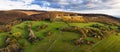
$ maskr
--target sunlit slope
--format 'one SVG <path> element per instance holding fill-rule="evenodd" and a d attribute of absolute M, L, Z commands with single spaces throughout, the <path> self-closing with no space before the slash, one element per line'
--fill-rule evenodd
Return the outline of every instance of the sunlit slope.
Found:
<path fill-rule="evenodd" d="M 84 27 L 89 27 L 90 25 L 92 25 L 92 24 L 100 24 L 100 25 L 105 25 L 101 23 L 97 23 L 97 22 L 91 22 L 91 23 L 69 23 L 69 25 L 63 22 L 53 22 L 53 23 L 47 22 L 47 21 L 33 21 L 33 22 L 31 21 L 24 22 L 18 25 L 16 25 L 13 28 L 12 32 L 22 32 L 23 33 L 23 36 L 27 37 L 27 32 L 26 31 L 24 31 L 25 29 L 24 30 L 21 30 L 17 28 L 18 26 L 23 27 L 25 28 L 27 22 L 32 22 L 33 24 L 32 27 L 35 33 L 35 34 L 37 37 L 42 37 L 42 38 L 45 38 L 42 40 L 34 44 L 31 44 L 28 42 L 28 47 L 25 48 L 25 50 L 24 50 L 25 52 L 33 52 L 34 50 L 35 52 L 56 52 L 57 51 L 57 52 L 61 52 L 62 51 L 62 52 L 72 52 L 73 51 L 73 52 L 80 52 L 80 51 L 86 52 L 89 51 L 89 48 L 91 50 L 93 49 L 93 51 L 95 51 L 96 52 L 96 50 L 97 50 L 97 52 L 100 51 L 104 50 L 104 49 L 107 45 L 109 48 L 105 49 L 106 51 L 109 51 L 110 46 L 112 48 L 112 47 L 120 47 L 118 46 L 119 45 L 119 36 L 113 35 L 111 34 L 111 36 L 105 39 L 102 40 L 100 40 L 96 38 L 91 38 L 89 37 L 87 39 L 91 40 L 96 42 L 96 44 L 93 44 L 93 45 L 81 45 L 81 46 L 75 46 L 72 42 L 71 40 L 81 37 L 81 35 L 77 33 L 74 33 L 74 32 L 62 32 L 60 30 L 56 30 L 56 28 L 69 27 L 69 25 L 71 26 L 77 26 L 82 28 L 84 28 Z M 37 28 L 37 26 L 39 26 L 45 24 L 48 25 L 49 27 L 47 27 L 46 29 L 43 29 L 39 31 L 36 31 Z M 45 37 L 45 34 L 43 33 L 51 31 L 55 33 L 49 36 L 47 36 Z M 96 45 L 97 44 L 97 42 L 101 41 L 101 43 L 98 44 L 98 46 Z M 116 48 L 113 49 L 119 51 L 119 49 Z M 116 42 L 116 44 L 113 44 L 113 42 Z M 99 46 L 99 44 L 101 45 L 104 45 L 104 46 Z M 95 47 L 92 46 L 96 45 Z M 113 26 L 113 28 L 116 28 Z M 112 50 L 111 48 L 110 50 Z M 109 44 L 106 43 L 109 43 Z M 114 40 L 116 40 L 114 41 Z M 111 44 L 109 45 L 109 44 Z M 111 45 L 113 45 L 111 46 Z M 103 47 L 101 48 L 101 47 Z M 94 49 L 96 49 L 94 50 Z M 100 50 L 100 49 L 102 49 Z M 23 39 L 24 40 L 24 39 Z M 26 42 L 26 41 L 25 41 Z M 105 46 L 105 47 L 104 47 Z M 98 49 L 98 50 L 97 49 Z"/>
<path fill-rule="evenodd" d="M 21 38 L 15 38 L 19 44 L 19 46 L 23 48 L 24 50 L 24 52 L 90 52 L 88 51 L 97 52 L 112 52 L 114 51 L 119 52 L 120 44 L 119 45 L 120 41 L 120 34 L 119 36 L 117 32 L 117 34 L 113 31 L 114 32 L 110 34 L 105 38 L 104 39 L 92 37 L 87 36 L 85 39 L 85 40 L 95 42 L 91 44 L 85 43 L 83 43 L 79 45 L 75 45 L 74 42 L 75 39 L 80 39 L 82 36 L 83 35 L 77 32 L 73 31 L 70 32 L 69 30 L 67 31 L 63 31 L 60 29 L 67 28 L 65 29 L 69 28 L 68 29 L 72 27 L 77 27 L 81 29 L 82 28 L 86 28 L 87 31 L 87 28 L 99 29 L 97 28 L 91 27 L 92 25 L 96 25 L 96 24 L 100 26 L 102 26 L 103 30 L 108 28 L 109 27 L 113 29 L 114 30 L 118 29 L 117 28 L 117 26 L 112 26 L 105 24 L 97 22 L 81 23 L 68 23 L 60 21 L 51 22 L 47 21 L 25 21 L 21 23 L 16 25 L 12 26 L 12 28 L 10 32 L 12 32 L 13 34 L 13 36 L 18 37 L 20 36 L 18 35 L 14 35 L 15 32 L 16 33 L 21 33 Z M 27 24 L 30 23 L 32 24 L 31 28 L 33 31 L 35 35 L 35 36 L 41 39 L 40 41 L 36 40 L 35 42 L 31 43 L 31 41 L 27 39 L 27 38 L 29 34 Z M 4 42 L 6 36 L 9 36 L 9 33 L 7 32 L 4 32 L 0 33 L 0 47 L 2 48 L 5 43 Z M 14 37 L 10 37 L 10 38 L 14 38 Z"/>
<path fill-rule="evenodd" d="M 120 43 L 119 45 L 120 41 L 120 34 L 116 34 L 118 35 L 111 35 L 107 38 L 103 40 L 100 40 L 102 41 L 98 44 L 91 48 L 92 52 L 120 52 L 120 48 L 119 50 L 120 46 Z"/>

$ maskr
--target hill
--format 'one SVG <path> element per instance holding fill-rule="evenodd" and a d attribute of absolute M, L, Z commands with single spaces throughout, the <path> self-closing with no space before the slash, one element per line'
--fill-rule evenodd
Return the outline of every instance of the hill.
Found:
<path fill-rule="evenodd" d="M 120 37 L 119 36 L 120 31 L 118 26 L 113 25 L 113 26 L 102 23 L 96 22 L 80 23 L 68 23 L 61 21 L 55 21 L 51 23 L 52 22 L 46 21 L 25 21 L 21 23 L 10 27 L 12 29 L 6 32 L 1 32 L 0 35 L 1 40 L 0 43 L 1 44 L 0 47 L 1 47 L 0 51 L 9 50 L 11 52 L 15 51 L 16 52 L 20 51 L 23 52 L 55 52 L 89 52 L 87 51 L 99 52 L 104 51 L 102 50 L 106 49 L 106 52 L 109 51 L 117 51 L 119 52 L 119 49 L 120 47 L 118 46 L 120 41 L 119 40 Z M 108 48 L 104 48 L 107 47 L 105 46 L 110 47 Z M 109 48 L 114 48 L 114 49 L 109 49 Z M 115 44 L 113 43 L 116 42 Z M 116 48 L 113 47 L 118 47 Z"/>
<path fill-rule="evenodd" d="M 37 20 L 47 20 L 51 21 L 60 20 L 68 22 L 95 22 L 95 21 L 109 24 L 118 25 L 120 24 L 120 19 L 117 18 L 109 15 L 103 14 L 82 14 L 76 13 L 64 12 L 50 11 L 43 11 L 29 10 L 12 10 L 8 11 L 1 11 L 0 14 L 1 12 L 0 17 L 0 23 L 2 24 L 6 23 L 4 24 L 11 22 L 11 21 L 20 20 L 24 21 L 29 20 L 34 20 L 32 21 Z"/>
<path fill-rule="evenodd" d="M 48 11 L 43 11 L 31 10 L 23 10 L 17 9 L 15 10 L 10 10 L 13 11 L 22 12 L 28 15 L 37 14 L 44 13 L 42 12 L 46 12 Z"/>
<path fill-rule="evenodd" d="M 120 52 L 119 47 L 120 49 L 120 44 L 119 46 L 120 40 L 120 19 L 109 15 L 103 14 L 87 14 L 73 13 L 67 12 L 49 11 L 45 11 L 27 10 L 10 10 L 8 11 L 0 11 L 0 52 L 115 52 Z"/>

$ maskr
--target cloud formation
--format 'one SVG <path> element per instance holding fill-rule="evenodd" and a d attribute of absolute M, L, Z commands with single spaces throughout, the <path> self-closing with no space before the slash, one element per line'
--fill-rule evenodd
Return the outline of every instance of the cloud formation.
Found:
<path fill-rule="evenodd" d="M 29 9 L 44 10 L 52 10 L 63 11 L 67 11 L 78 12 L 81 13 L 79 12 L 90 13 L 101 13 L 112 14 L 116 14 L 117 15 L 120 11 L 120 0 L 0 0 L 0 10 L 4 10 L 17 9 Z"/>
<path fill-rule="evenodd" d="M 51 11 L 49 10 L 55 11 L 53 10 L 58 11 L 63 11 L 60 9 L 56 9 L 49 7 L 49 8 L 45 6 L 47 4 L 44 2 L 41 3 L 45 3 L 41 5 L 37 4 L 31 4 L 36 0 L 0 0 L 0 10 L 8 10 L 17 9 L 21 9 L 34 10 L 44 10 Z M 41 2 L 41 1 L 40 0 L 40 2 Z"/>

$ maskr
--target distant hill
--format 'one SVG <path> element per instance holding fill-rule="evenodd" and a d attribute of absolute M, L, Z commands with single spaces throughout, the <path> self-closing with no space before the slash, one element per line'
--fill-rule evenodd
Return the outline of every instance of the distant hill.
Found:
<path fill-rule="evenodd" d="M 113 24 L 120 25 L 120 19 L 113 16 L 108 15 L 104 14 L 82 14 L 76 13 L 62 12 L 43 12 L 45 13 L 37 14 L 30 15 L 29 19 L 34 20 L 48 20 L 53 21 L 57 19 L 60 19 L 64 21 L 71 22 L 100 22 L 109 24 Z"/>
<path fill-rule="evenodd" d="M 21 21 L 30 20 L 47 20 L 54 21 L 58 19 L 63 20 L 61 21 L 72 22 L 100 22 L 110 24 L 120 25 L 120 18 L 116 18 L 116 17 L 104 14 L 87 14 L 77 13 L 65 12 L 51 11 L 44 11 L 30 10 L 11 10 L 7 11 L 0 11 L 0 23 L 3 24 L 9 23 L 16 20 L 23 20 Z"/>
<path fill-rule="evenodd" d="M 31 10 L 22 10 L 18 9 L 16 10 L 10 10 L 13 11 L 22 12 L 28 14 L 26 15 L 38 14 L 45 12 L 46 12 L 48 11 L 43 11 Z"/>
<path fill-rule="evenodd" d="M 28 15 L 24 13 L 16 11 L 0 11 L 0 24 L 6 24 L 12 22 L 21 18 L 25 18 L 29 16 Z"/>

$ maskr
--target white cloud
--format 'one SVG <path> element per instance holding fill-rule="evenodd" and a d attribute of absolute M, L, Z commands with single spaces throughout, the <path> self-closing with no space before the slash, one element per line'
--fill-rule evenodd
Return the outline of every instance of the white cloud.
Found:
<path fill-rule="evenodd" d="M 22 0 L 15 1 L 5 0 L 0 0 L 0 10 L 4 10 L 17 9 L 25 9 L 34 8 L 35 7 L 36 8 L 37 6 L 37 9 L 41 7 L 37 5 L 28 5 L 31 4 L 32 0 L 26 0 L 28 1 Z M 34 6 L 34 7 L 33 8 L 33 6 Z"/>
<path fill-rule="evenodd" d="M 35 0 L 20 0 L 18 1 L 22 1 L 26 4 L 30 4 Z"/>
<path fill-rule="evenodd" d="M 31 10 L 29 9 L 41 10 L 54 11 L 64 11 L 61 9 L 56 9 L 48 7 L 42 7 L 36 4 L 30 4 L 35 0 L 19 0 L 15 1 L 5 0 L 0 0 L 0 10 L 5 10 L 18 9 L 26 9 Z M 44 2 L 44 6 L 49 5 L 50 5 L 50 4 L 46 2 L 45 4 Z"/>
<path fill-rule="evenodd" d="M 120 17 L 120 0 L 81 0 L 81 1 L 85 2 L 83 1 L 88 2 L 87 4 L 83 5 L 84 6 L 82 7 L 87 6 L 88 9 L 87 10 L 85 9 L 86 10 L 73 11 L 72 12 L 85 13 L 100 13 L 112 15 L 117 15 L 118 16 L 119 15 Z M 80 5 L 78 5 L 77 7 L 82 6 Z M 73 2 L 72 2 L 70 3 L 75 3 Z M 73 7 L 75 8 L 76 7 L 72 6 Z M 80 9 L 78 8 L 77 8 L 75 9 Z M 75 0 L 75 1 L 76 1 L 77 0 Z M 83 9 L 84 9 L 84 8 L 83 7 Z M 89 8 L 90 8 L 90 9 L 89 10 Z M 96 8 L 97 8 L 97 9 L 96 10 Z M 73 10 L 74 10 L 74 9 L 73 8 Z M 79 1 L 80 1 L 80 0 L 79 0 Z"/>
<path fill-rule="evenodd" d="M 90 10 L 80 11 L 76 11 L 74 12 L 81 13 L 89 13 L 102 14 L 106 14 L 116 16 L 120 16 L 120 9 L 108 9 L 104 10 Z"/>
<path fill-rule="evenodd" d="M 0 0 L 0 10 L 4 10 L 17 9 L 33 9 L 40 10 L 55 11 L 61 11 L 70 10 L 68 11 L 72 10 L 70 11 L 75 12 L 90 13 L 102 13 L 114 15 L 119 15 L 120 11 L 120 0 L 41 0 L 38 2 L 43 1 L 44 1 L 43 6 L 41 6 L 37 4 L 32 4 L 33 1 L 36 1 L 34 0 L 19 0 L 15 1 L 9 0 Z M 52 3 L 61 4 L 61 8 L 53 8 L 49 7 L 51 4 Z M 67 10 L 66 8 L 67 6 Z"/>

